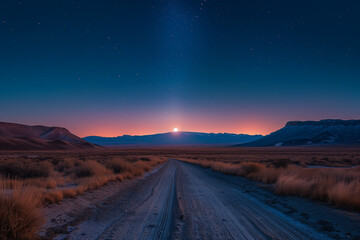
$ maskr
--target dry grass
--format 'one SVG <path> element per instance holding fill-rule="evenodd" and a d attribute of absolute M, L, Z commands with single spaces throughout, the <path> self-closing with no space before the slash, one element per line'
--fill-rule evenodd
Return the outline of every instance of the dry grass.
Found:
<path fill-rule="evenodd" d="M 236 157 L 233 153 L 222 154 L 222 156 L 213 154 L 209 159 L 204 158 L 206 154 L 182 158 L 181 160 L 215 170 L 227 174 L 242 176 L 249 178 L 253 180 L 273 185 L 275 193 L 282 195 L 294 195 L 313 199 L 325 202 L 339 207 L 357 210 L 360 210 L 360 167 L 324 167 L 308 168 L 302 166 L 313 165 L 317 165 L 317 158 L 313 157 L 304 162 L 299 160 L 299 156 L 305 156 L 309 157 L 312 149 L 306 149 L 307 151 L 303 153 L 297 150 L 292 153 L 285 149 L 286 153 L 282 153 L 276 150 L 273 157 L 269 157 L 269 153 L 260 151 L 257 153 L 258 159 L 252 155 L 253 162 L 242 160 L 242 155 Z M 320 155 L 322 160 L 337 159 L 338 163 L 333 160 L 325 165 L 336 166 L 349 166 L 349 163 L 359 164 L 358 153 L 352 151 L 339 153 L 334 151 L 319 152 L 319 149 L 314 149 L 313 156 Z M 342 159 L 347 155 L 346 162 Z M 266 151 L 272 151 L 271 149 Z"/>
<path fill-rule="evenodd" d="M 181 159 L 181 160 L 189 163 L 196 164 L 200 165 L 204 167 L 213 169 L 215 171 L 219 171 L 223 173 L 232 175 L 243 176 L 254 180 L 259 181 L 266 183 L 275 183 L 278 177 L 285 170 L 282 168 L 268 167 L 265 165 L 260 163 L 254 162 L 229 163 L 203 160 Z"/>
<path fill-rule="evenodd" d="M 39 210 L 39 207 L 42 199 L 40 194 L 30 187 L 23 186 L 18 182 L 14 181 L 11 186 L 5 186 L 7 185 L 6 181 L 1 181 L 0 200 L 0 239 L 9 240 L 26 240 L 37 239 L 37 233 L 40 228 L 44 220 Z M 11 191 L 7 190 L 11 187 Z"/>
<path fill-rule="evenodd" d="M 125 159 L 119 158 L 115 158 L 108 161 L 107 162 L 107 167 L 112 170 L 115 174 L 124 173 L 122 172 L 130 171 L 132 170 L 132 166 L 130 162 L 126 161 Z"/>
<path fill-rule="evenodd" d="M 292 167 L 279 176 L 274 186 L 276 193 L 287 195 L 296 195 L 300 196 L 328 202 L 337 206 L 360 210 L 360 167 L 348 168 L 308 168 Z"/>
<path fill-rule="evenodd" d="M 41 152 L 37 153 L 21 152 L 20 154 L 12 152 L 8 153 L 0 154 L 0 239 L 8 240 L 15 239 L 37 239 L 37 233 L 42 223 L 42 217 L 37 207 L 47 204 L 57 203 L 61 201 L 65 198 L 74 198 L 78 195 L 91 190 L 97 189 L 111 181 L 121 181 L 139 176 L 148 171 L 154 166 L 165 161 L 165 158 L 158 156 L 147 156 L 135 154 L 125 154 L 114 151 L 107 151 L 103 152 L 92 152 L 88 153 L 80 152 Z"/>
<path fill-rule="evenodd" d="M 52 169 L 52 164 L 48 162 L 43 161 L 43 162 L 32 163 L 29 161 L 19 161 L 16 159 L 11 159 L 7 161 L 2 161 L 0 164 L 0 174 L 1 174 L 7 177 L 14 178 L 14 177 L 21 178 L 25 179 L 26 178 L 47 177 L 50 176 Z"/>
<path fill-rule="evenodd" d="M 51 152 L 29 153 L 18 155 L 15 153 L 0 155 L 0 174 L 9 181 L 16 179 L 24 185 L 32 187 L 42 194 L 44 203 L 53 203 L 58 202 L 67 197 L 72 198 L 87 191 L 99 188 L 110 181 L 121 181 L 124 179 L 131 179 L 142 174 L 158 164 L 165 161 L 165 158 L 158 156 L 139 155 L 132 153 L 126 153 L 114 151 L 106 151 L 104 152 L 92 152 L 88 153 L 80 152 L 71 153 L 65 152 Z"/>
<path fill-rule="evenodd" d="M 256 162 L 277 167 L 285 166 L 290 164 L 302 166 L 304 167 L 314 165 L 337 167 L 347 167 L 360 165 L 360 153 L 359 148 L 347 148 L 325 147 L 282 147 L 280 148 L 194 148 L 172 149 L 161 149 L 164 155 L 168 156 L 170 158 L 180 158 L 196 160 L 204 160 L 229 163 Z"/>
<path fill-rule="evenodd" d="M 75 174 L 77 178 L 87 177 L 91 177 L 96 176 L 109 174 L 109 172 L 103 165 L 98 162 L 93 160 L 88 160 L 90 161 L 85 161 L 81 163 L 78 167 L 75 168 Z"/>

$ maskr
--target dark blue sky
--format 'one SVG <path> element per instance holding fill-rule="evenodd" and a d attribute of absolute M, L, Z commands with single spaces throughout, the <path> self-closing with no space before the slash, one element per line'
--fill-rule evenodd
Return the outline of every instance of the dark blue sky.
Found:
<path fill-rule="evenodd" d="M 0 1 L 0 121 L 63 126 L 82 136 L 91 135 L 115 136 L 125 134 L 141 134 L 170 131 L 173 127 L 190 131 L 252 133 L 268 133 L 282 126 L 288 120 L 318 120 L 324 118 L 360 119 L 360 1 L 310 1 L 228 0 L 97 1 Z"/>

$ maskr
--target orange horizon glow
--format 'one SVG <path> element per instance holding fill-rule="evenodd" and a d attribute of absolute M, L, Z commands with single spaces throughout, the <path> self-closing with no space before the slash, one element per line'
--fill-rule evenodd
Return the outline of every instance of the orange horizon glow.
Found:
<path fill-rule="evenodd" d="M 80 137 L 93 136 L 114 137 L 126 135 L 149 135 L 161 133 L 173 132 L 175 127 L 182 132 L 226 133 L 242 134 L 257 135 L 255 134 L 267 135 L 285 126 L 288 121 L 295 120 L 303 121 L 304 120 L 318 120 L 335 117 L 331 116 L 325 116 L 314 118 L 306 115 L 302 116 L 292 115 L 291 117 L 285 116 L 286 112 L 281 114 L 257 113 L 256 112 L 250 113 L 226 112 L 219 114 L 204 112 L 177 112 L 155 111 L 145 112 L 132 112 L 128 113 L 116 112 L 81 112 L 75 114 L 63 114 L 61 118 L 56 118 L 41 116 L 32 117 L 28 119 L 24 118 L 19 122 L 14 119 L 5 119 L 9 122 L 17 122 L 21 124 L 32 125 L 57 126 L 66 128 L 74 134 Z"/>
<path fill-rule="evenodd" d="M 144 125 L 136 127 L 132 126 L 120 127 L 122 126 L 111 125 L 105 124 L 107 125 L 86 126 L 82 125 L 80 129 L 72 128 L 68 129 L 76 135 L 82 137 L 91 136 L 114 137 L 126 135 L 150 135 L 154 134 L 172 132 L 176 132 L 173 124 L 168 124 L 168 128 L 162 124 L 149 126 Z M 178 130 L 178 132 L 193 132 L 216 133 L 226 133 L 243 134 L 256 135 L 258 134 L 263 135 L 267 135 L 283 127 L 283 124 L 269 126 L 259 123 L 251 123 L 231 126 L 225 125 L 227 127 L 221 127 L 213 126 L 213 124 L 208 124 L 208 126 L 193 123 L 192 125 L 182 124 L 181 123 L 181 127 L 176 127 Z M 180 126 L 178 123 L 177 126 Z"/>
<path fill-rule="evenodd" d="M 194 117 L 187 121 L 183 119 L 178 120 L 164 119 L 160 122 L 159 119 L 149 119 L 143 122 L 140 117 L 135 119 L 137 120 L 120 122 L 115 119 L 107 120 L 104 118 L 99 119 L 93 118 L 89 118 L 90 120 L 84 122 L 82 119 L 63 119 L 60 121 L 25 121 L 19 122 L 8 120 L 10 122 L 15 122 L 21 124 L 32 125 L 38 125 L 63 127 L 67 129 L 72 133 L 80 137 L 95 136 L 110 137 L 114 137 L 126 135 L 149 135 L 161 133 L 176 132 L 174 128 L 178 128 L 178 132 L 192 132 L 215 133 L 226 133 L 241 134 L 258 135 L 256 134 L 266 135 L 283 127 L 286 122 L 274 121 L 261 121 L 254 119 L 230 119 L 226 120 L 220 119 L 213 119 L 213 121 L 206 122 L 200 117 L 196 118 Z"/>

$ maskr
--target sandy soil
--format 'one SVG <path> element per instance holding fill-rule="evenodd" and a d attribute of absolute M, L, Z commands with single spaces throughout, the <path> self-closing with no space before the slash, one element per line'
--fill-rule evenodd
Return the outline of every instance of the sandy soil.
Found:
<path fill-rule="evenodd" d="M 176 160 L 168 161 L 143 177 L 126 182 L 109 184 L 100 189 L 46 208 L 44 212 L 48 219 L 44 233 L 50 238 L 61 239 L 360 239 L 360 214 L 337 209 L 306 199 L 295 197 L 280 197 L 273 194 L 266 185 L 261 185 L 253 181 L 240 177 L 226 175 Z"/>

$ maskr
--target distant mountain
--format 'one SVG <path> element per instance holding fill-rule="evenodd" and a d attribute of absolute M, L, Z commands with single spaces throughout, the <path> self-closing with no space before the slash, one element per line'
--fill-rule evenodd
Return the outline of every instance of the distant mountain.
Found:
<path fill-rule="evenodd" d="M 187 132 L 171 132 L 169 133 L 164 133 L 151 135 L 135 136 L 126 135 L 115 137 L 106 137 L 92 136 L 86 137 L 83 139 L 94 144 L 103 145 L 122 145 L 155 146 L 178 145 L 230 145 L 240 143 L 244 143 L 256 140 L 262 137 L 261 135 L 230 134 L 228 133 L 209 133 Z"/>
<path fill-rule="evenodd" d="M 95 148 L 98 147 L 69 132 L 67 129 L 58 127 L 35 126 L 31 126 L 13 123 L 0 122 L 0 150 L 43 150 L 52 149 L 56 150 L 69 149 L 82 149 Z"/>
<path fill-rule="evenodd" d="M 292 121 L 287 123 L 285 127 L 264 137 L 249 143 L 236 145 L 237 146 L 286 146 L 303 145 L 326 144 L 349 144 L 360 143 L 360 120 L 348 120 L 326 119 L 328 120 L 314 121 Z"/>

